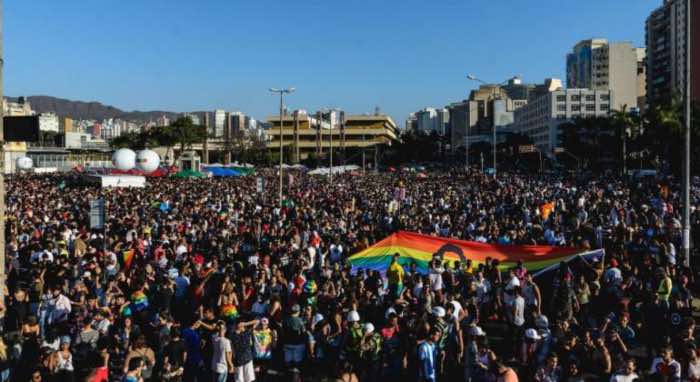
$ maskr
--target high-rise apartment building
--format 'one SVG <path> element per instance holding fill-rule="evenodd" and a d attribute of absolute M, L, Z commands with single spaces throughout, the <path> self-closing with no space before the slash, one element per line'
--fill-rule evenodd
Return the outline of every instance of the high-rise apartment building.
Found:
<path fill-rule="evenodd" d="M 612 105 L 616 104 L 612 90 L 566 89 L 555 86 L 561 82 L 555 79 L 549 79 L 539 90 L 539 95 L 532 99 L 524 106 L 514 112 L 514 123 L 509 126 L 509 130 L 529 136 L 537 147 L 544 152 L 551 153 L 558 144 L 558 139 L 561 127 L 566 122 L 573 119 L 605 116 L 609 115 Z"/>
<path fill-rule="evenodd" d="M 575 45 L 572 52 L 567 55 L 566 63 L 567 77 L 567 88 L 572 89 L 612 90 L 615 95 L 615 103 L 611 106 L 620 111 L 625 104 L 629 109 L 638 107 L 637 75 L 639 58 L 637 48 L 629 42 L 610 43 L 605 39 L 590 39 L 581 41 Z"/>
<path fill-rule="evenodd" d="M 214 111 L 214 120 L 212 125 L 211 134 L 216 138 L 224 138 L 224 132 L 226 123 L 226 119 L 227 119 L 225 110 L 218 109 Z"/>
<path fill-rule="evenodd" d="M 646 21 L 646 37 L 647 105 L 651 107 L 669 103 L 674 96 L 683 96 L 685 92 L 686 76 L 686 52 L 687 39 L 686 32 L 687 10 L 687 0 L 664 0 L 663 4 L 652 12 Z M 691 0 L 692 25 L 691 40 L 691 91 L 692 97 L 696 102 L 700 100 L 700 0 Z"/>

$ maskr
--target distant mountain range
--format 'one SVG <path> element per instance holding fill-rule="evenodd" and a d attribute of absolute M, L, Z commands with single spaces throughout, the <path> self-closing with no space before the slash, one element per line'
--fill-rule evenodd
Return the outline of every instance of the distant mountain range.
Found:
<path fill-rule="evenodd" d="M 165 111 L 124 111 L 113 106 L 105 105 L 99 102 L 90 102 L 76 101 L 48 96 L 41 96 L 29 96 L 24 98 L 29 101 L 32 109 L 38 113 L 52 112 L 56 114 L 60 117 L 70 117 L 76 120 L 84 119 L 100 121 L 107 118 L 119 118 L 125 120 L 147 122 L 156 119 L 165 115 L 171 120 L 177 117 L 180 113 Z M 12 102 L 16 102 L 19 97 L 5 97 Z"/>

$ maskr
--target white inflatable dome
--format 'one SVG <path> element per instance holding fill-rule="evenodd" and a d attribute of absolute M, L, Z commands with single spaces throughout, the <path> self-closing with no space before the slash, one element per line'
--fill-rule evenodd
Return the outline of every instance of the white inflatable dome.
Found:
<path fill-rule="evenodd" d="M 31 158 L 24 156 L 26 157 L 23 157 L 17 158 L 16 163 L 17 168 L 21 170 L 28 170 L 32 168 L 33 166 L 33 161 Z"/>
<path fill-rule="evenodd" d="M 135 167 L 136 161 L 136 154 L 133 150 L 123 148 L 115 151 L 112 157 L 112 162 L 115 167 L 120 170 L 125 171 L 129 170 Z"/>
<path fill-rule="evenodd" d="M 136 157 L 136 161 L 138 168 L 146 173 L 150 173 L 154 171 L 159 167 L 160 163 L 160 159 L 158 154 L 154 151 L 147 149 L 138 152 Z"/>

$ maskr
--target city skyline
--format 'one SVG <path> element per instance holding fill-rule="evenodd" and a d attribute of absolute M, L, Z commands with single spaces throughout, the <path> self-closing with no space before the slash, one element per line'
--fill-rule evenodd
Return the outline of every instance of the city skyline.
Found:
<path fill-rule="evenodd" d="M 217 109 L 240 110 L 259 119 L 275 114 L 276 102 L 267 92 L 269 86 L 295 86 L 299 90 L 287 100 L 289 107 L 311 110 L 337 105 L 352 113 L 371 113 L 376 106 L 399 122 L 409 113 L 427 106 L 441 107 L 466 98 L 475 85 L 465 78 L 471 72 L 486 81 L 499 81 L 518 74 L 527 82 L 539 82 L 546 77 L 566 78 L 564 60 L 572 45 L 579 40 L 599 37 L 614 41 L 630 41 L 635 46 L 644 46 L 644 20 L 662 1 L 628 2 L 623 3 L 596 1 L 573 5 L 550 1 L 539 2 L 536 7 L 518 3 L 474 4 L 403 2 L 400 8 L 393 4 L 289 4 L 273 1 L 263 4 L 233 4 L 212 0 L 203 7 L 188 1 L 121 2 L 118 7 L 100 3 L 87 9 L 82 3 L 39 0 L 31 3 L 9 2 L 5 6 L 6 26 L 5 86 L 7 95 L 46 95 L 84 101 L 96 101 L 127 110 L 164 110 L 176 112 Z"/>

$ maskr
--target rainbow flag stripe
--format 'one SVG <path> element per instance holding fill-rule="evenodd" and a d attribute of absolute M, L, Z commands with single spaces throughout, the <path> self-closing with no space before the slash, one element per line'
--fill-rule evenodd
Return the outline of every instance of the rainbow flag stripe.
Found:
<path fill-rule="evenodd" d="M 505 270 L 516 265 L 518 261 L 523 261 L 523 265 L 531 272 L 537 273 L 556 267 L 560 262 L 569 260 L 581 256 L 588 260 L 595 258 L 602 260 L 604 253 L 603 249 L 588 252 L 574 248 L 543 246 L 522 246 L 487 244 L 425 235 L 403 231 L 399 231 L 380 241 L 374 245 L 352 256 L 348 259 L 354 273 L 359 270 L 376 270 L 384 273 L 389 265 L 394 254 L 400 254 L 399 263 L 406 268 L 415 263 L 417 267 L 417 271 L 424 274 L 428 273 L 429 263 L 435 253 L 440 253 L 445 261 L 451 266 L 458 260 L 463 266 L 467 260 L 471 260 L 474 267 L 485 262 L 487 257 L 500 261 L 499 269 Z"/>
<path fill-rule="evenodd" d="M 148 299 L 144 292 L 139 290 L 140 291 L 135 291 L 131 296 L 131 301 L 135 311 L 139 312 L 147 308 L 148 306 Z"/>
<path fill-rule="evenodd" d="M 227 304 L 222 307 L 221 312 L 222 317 L 230 321 L 235 319 L 237 318 L 239 314 L 237 309 L 235 305 L 231 304 Z"/>
<path fill-rule="evenodd" d="M 134 256 L 134 251 L 132 250 L 128 250 L 123 252 L 123 259 L 124 265 L 126 269 L 129 269 L 133 260 Z"/>
<path fill-rule="evenodd" d="M 311 279 L 305 282 L 303 290 L 306 294 L 313 295 L 317 293 L 317 285 L 315 281 Z"/>

